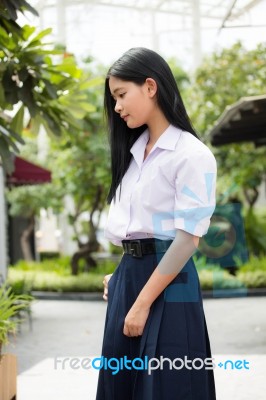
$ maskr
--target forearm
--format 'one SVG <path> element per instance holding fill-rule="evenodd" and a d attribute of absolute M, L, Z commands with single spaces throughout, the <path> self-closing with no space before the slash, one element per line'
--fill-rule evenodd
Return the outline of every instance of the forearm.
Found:
<path fill-rule="evenodd" d="M 154 301 L 177 275 L 182 269 L 186 263 L 196 250 L 199 242 L 199 237 L 190 234 L 182 230 L 178 230 L 175 238 L 164 255 L 140 293 L 135 302 L 135 305 L 137 305 L 149 308 Z"/>

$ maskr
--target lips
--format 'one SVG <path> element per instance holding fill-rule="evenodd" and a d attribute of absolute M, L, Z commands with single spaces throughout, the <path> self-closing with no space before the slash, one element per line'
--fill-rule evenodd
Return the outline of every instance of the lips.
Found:
<path fill-rule="evenodd" d="M 121 117 L 125 122 L 126 120 L 127 119 L 129 115 L 122 115 Z"/>

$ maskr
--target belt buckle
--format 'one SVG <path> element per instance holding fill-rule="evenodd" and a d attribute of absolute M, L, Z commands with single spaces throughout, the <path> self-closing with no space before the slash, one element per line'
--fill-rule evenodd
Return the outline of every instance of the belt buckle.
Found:
<path fill-rule="evenodd" d="M 130 247 L 131 255 L 134 257 L 141 258 L 142 256 L 141 244 L 140 240 L 132 240 L 130 243 Z M 136 245 L 135 247 L 131 247 L 135 245 Z"/>

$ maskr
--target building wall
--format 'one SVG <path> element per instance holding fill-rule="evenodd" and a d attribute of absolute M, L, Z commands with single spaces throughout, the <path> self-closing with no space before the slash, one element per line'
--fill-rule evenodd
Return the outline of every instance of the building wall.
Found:
<path fill-rule="evenodd" d="M 259 196 L 256 203 L 255 202 L 255 207 L 257 208 L 261 208 L 266 207 L 266 182 L 262 182 L 259 189 Z"/>
<path fill-rule="evenodd" d="M 4 174 L 2 166 L 0 166 L 0 280 L 6 278 L 7 270 L 8 257 L 7 256 L 7 231 L 6 206 L 4 194 Z"/>

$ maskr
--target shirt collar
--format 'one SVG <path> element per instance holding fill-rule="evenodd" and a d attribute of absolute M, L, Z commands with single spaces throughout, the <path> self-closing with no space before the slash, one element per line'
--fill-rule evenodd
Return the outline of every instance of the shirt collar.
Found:
<path fill-rule="evenodd" d="M 152 152 L 157 148 L 159 148 L 173 151 L 175 148 L 182 131 L 181 129 L 177 128 L 170 124 L 168 128 L 163 132 L 157 140 L 153 147 L 151 151 Z M 147 128 L 139 137 L 133 145 L 130 150 L 139 166 L 141 165 L 143 160 L 145 148 L 149 138 L 149 132 Z"/>

